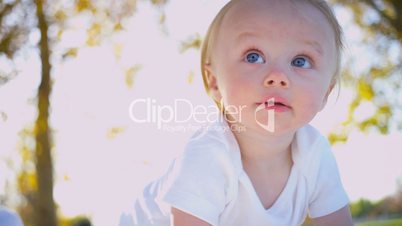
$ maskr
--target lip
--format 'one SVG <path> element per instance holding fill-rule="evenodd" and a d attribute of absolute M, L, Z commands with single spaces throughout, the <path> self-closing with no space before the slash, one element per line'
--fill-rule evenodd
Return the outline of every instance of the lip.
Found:
<path fill-rule="evenodd" d="M 262 106 L 264 103 L 266 111 L 267 110 L 274 110 L 278 112 L 283 112 L 287 111 L 291 109 L 291 107 L 289 104 L 288 100 L 280 96 L 276 95 L 272 95 L 265 98 L 261 101 L 256 103 L 258 107 L 259 106 Z"/>

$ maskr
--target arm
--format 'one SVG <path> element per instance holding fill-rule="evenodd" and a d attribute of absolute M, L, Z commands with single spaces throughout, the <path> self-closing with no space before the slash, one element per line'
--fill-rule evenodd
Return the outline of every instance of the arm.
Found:
<path fill-rule="evenodd" d="M 170 226 L 190 226 L 188 225 L 195 226 L 213 226 L 208 223 L 194 216 L 184 212 L 180 210 L 173 207 L 172 206 L 171 213 L 171 221 Z"/>
<path fill-rule="evenodd" d="M 312 220 L 313 225 L 316 226 L 354 226 L 350 212 L 349 208 L 350 207 L 346 206 L 332 213 L 325 216 L 314 218 Z"/>

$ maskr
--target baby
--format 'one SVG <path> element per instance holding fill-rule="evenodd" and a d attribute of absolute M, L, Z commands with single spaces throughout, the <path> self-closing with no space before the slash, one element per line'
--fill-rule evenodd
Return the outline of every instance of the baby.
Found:
<path fill-rule="evenodd" d="M 338 73 L 342 47 L 341 28 L 326 2 L 321 0 L 231 0 L 218 14 L 210 26 L 202 47 L 202 73 L 206 89 L 222 111 L 222 117 L 195 134 L 188 143 L 183 154 L 172 163 L 165 175 L 150 184 L 145 188 L 142 196 L 137 199 L 131 211 L 121 215 L 120 226 L 146 225 L 165 226 L 171 225 L 178 226 L 291 226 L 302 225 L 308 213 L 314 226 L 348 226 L 353 225 L 348 206 L 348 198 L 343 188 L 334 156 L 326 139 L 308 124 L 325 105 L 329 94 L 339 79 Z"/>

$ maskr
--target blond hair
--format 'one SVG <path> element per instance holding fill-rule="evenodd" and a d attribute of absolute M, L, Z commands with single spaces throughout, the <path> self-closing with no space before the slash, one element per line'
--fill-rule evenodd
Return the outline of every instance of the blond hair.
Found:
<path fill-rule="evenodd" d="M 212 22 L 209 27 L 203 42 L 201 49 L 201 69 L 204 85 L 207 92 L 209 95 L 209 87 L 207 77 L 207 72 L 204 66 L 211 64 L 212 58 L 212 50 L 214 47 L 217 37 L 219 34 L 219 29 L 224 17 L 232 6 L 238 1 L 242 0 L 231 0 L 221 9 Z M 343 38 L 342 29 L 337 20 L 333 12 L 328 4 L 325 0 L 290 0 L 294 2 L 303 1 L 310 4 L 320 11 L 325 16 L 332 28 L 334 32 L 335 36 L 335 42 L 337 54 L 336 69 L 333 76 L 332 80 L 332 84 L 338 83 L 339 79 L 339 72 L 340 68 L 341 54 L 343 47 Z M 217 103 L 219 107 L 221 107 L 219 103 Z"/>

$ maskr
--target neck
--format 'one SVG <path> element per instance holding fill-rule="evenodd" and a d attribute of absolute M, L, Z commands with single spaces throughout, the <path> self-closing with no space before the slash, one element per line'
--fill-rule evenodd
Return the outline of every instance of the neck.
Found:
<path fill-rule="evenodd" d="M 291 153 L 291 144 L 295 133 L 285 134 L 279 135 L 270 133 L 262 134 L 256 131 L 233 131 L 234 135 L 238 141 L 241 152 L 242 161 L 244 165 L 245 164 L 249 165 L 251 164 L 257 167 L 259 166 L 266 169 L 271 168 L 276 168 L 282 166 L 292 164 Z"/>

